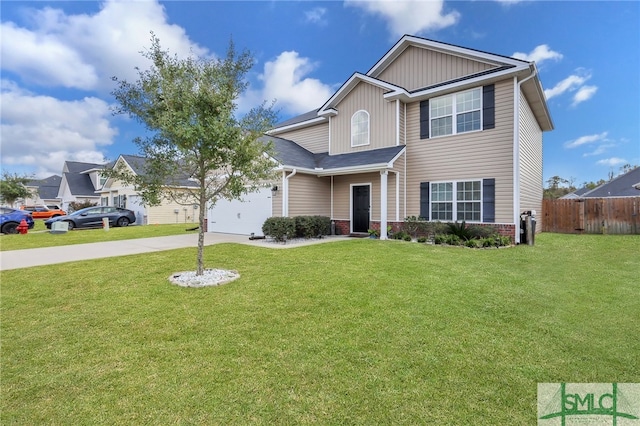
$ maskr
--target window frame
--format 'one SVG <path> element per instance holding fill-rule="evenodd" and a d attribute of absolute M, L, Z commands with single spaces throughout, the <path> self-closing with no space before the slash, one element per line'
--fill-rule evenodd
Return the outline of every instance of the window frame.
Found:
<path fill-rule="evenodd" d="M 351 147 L 357 147 L 370 145 L 370 115 L 367 110 L 362 110 L 362 109 L 355 112 L 352 116 L 350 122 L 351 143 Z M 354 120 L 358 114 L 363 113 L 366 115 L 366 133 L 354 133 Z M 362 134 L 366 134 L 366 143 L 354 144 L 354 137 L 362 135 Z"/>
<path fill-rule="evenodd" d="M 463 221 L 471 223 L 483 223 L 484 217 L 484 206 L 483 179 L 468 179 L 466 180 L 435 181 L 429 182 L 429 215 L 431 221 Z M 479 219 L 458 219 L 459 205 L 464 203 L 473 203 L 479 205 Z M 479 199 L 476 200 L 458 199 L 458 185 L 467 183 L 478 184 L 478 189 L 470 189 L 479 193 Z M 452 185 L 450 190 L 451 199 L 442 200 L 438 197 L 434 197 L 434 187 L 446 186 L 448 184 Z M 450 208 L 438 211 L 447 213 L 451 212 L 451 218 L 434 217 L 434 205 L 450 204 Z"/>
<path fill-rule="evenodd" d="M 429 101 L 429 138 L 437 138 L 461 134 L 483 131 L 483 103 L 484 99 L 482 86 L 462 91 L 451 93 L 437 97 L 431 98 Z M 458 117 L 463 114 L 473 113 L 477 112 L 479 116 L 479 128 L 466 131 L 458 131 Z M 458 111 L 458 97 L 472 92 L 477 92 L 478 94 L 479 107 L 468 110 Z M 446 119 L 447 117 L 451 117 L 451 133 L 434 135 L 433 128 L 433 120 Z M 441 101 L 449 98 L 451 99 L 451 113 L 442 115 L 433 115 L 434 104 L 438 101 Z"/>

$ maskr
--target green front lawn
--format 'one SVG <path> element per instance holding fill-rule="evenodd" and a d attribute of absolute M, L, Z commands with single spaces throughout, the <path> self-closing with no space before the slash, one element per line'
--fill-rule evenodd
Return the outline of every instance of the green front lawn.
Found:
<path fill-rule="evenodd" d="M 173 272 L 194 269 L 196 248 L 1 272 L 1 424 L 364 424 L 463 424 L 510 425 L 535 424 L 537 382 L 638 382 L 640 378 L 640 284 L 640 237 L 541 234 L 533 247 L 481 250 L 363 239 L 282 250 L 228 244 L 208 246 L 205 253 L 207 266 L 239 270 L 242 278 L 224 286 L 194 289 L 171 286 L 166 278 Z"/>
<path fill-rule="evenodd" d="M 194 233 L 198 231 L 186 231 L 197 226 L 197 224 L 189 223 L 162 225 L 152 225 L 120 227 L 110 227 L 108 231 L 101 229 L 78 229 L 62 234 L 51 234 L 46 228 L 43 220 L 35 220 L 34 228 L 26 234 L 0 235 L 0 251 L 26 249 L 88 243 L 155 237 L 183 234 L 187 232 Z"/>

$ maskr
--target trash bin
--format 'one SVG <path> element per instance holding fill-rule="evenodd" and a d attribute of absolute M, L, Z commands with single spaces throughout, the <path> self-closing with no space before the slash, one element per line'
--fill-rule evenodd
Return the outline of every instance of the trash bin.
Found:
<path fill-rule="evenodd" d="M 535 211 L 524 211 L 520 216 L 520 243 L 523 244 L 534 245 L 535 235 L 536 221 L 535 217 L 536 213 Z"/>
<path fill-rule="evenodd" d="M 105 231 L 109 231 L 109 219 L 105 217 L 106 218 L 102 218 L 102 222 L 103 228 Z"/>

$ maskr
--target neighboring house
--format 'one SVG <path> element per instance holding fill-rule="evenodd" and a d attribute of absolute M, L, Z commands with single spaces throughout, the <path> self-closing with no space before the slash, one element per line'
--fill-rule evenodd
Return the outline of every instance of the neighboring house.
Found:
<path fill-rule="evenodd" d="M 387 225 L 398 226 L 409 216 L 420 216 L 432 221 L 464 221 L 489 226 L 519 242 L 520 214 L 524 211 L 541 211 L 543 188 L 542 165 L 542 133 L 554 129 L 534 63 L 412 36 L 403 36 L 366 74 L 354 73 L 320 108 L 278 124 L 264 139 L 273 143 L 280 176 L 272 188 L 246 196 L 247 203 L 218 203 L 209 213 L 209 230 L 217 230 L 212 222 L 222 222 L 219 228 L 238 233 L 261 233 L 259 217 L 311 215 L 330 216 L 341 233 L 365 233 L 370 228 L 380 228 L 381 238 L 385 238 Z M 253 220 L 242 222 L 250 214 Z"/>
<path fill-rule="evenodd" d="M 30 181 L 25 186 L 32 191 L 33 196 L 25 199 L 19 204 L 23 205 L 59 205 L 61 200 L 57 199 L 62 177 L 55 174 L 44 179 Z"/>
<path fill-rule="evenodd" d="M 60 186 L 57 198 L 61 201 L 63 210 L 68 210 L 69 203 L 74 202 L 83 202 L 87 201 L 98 205 L 100 202 L 100 198 L 96 191 L 100 189 L 105 179 L 101 177 L 100 172 L 105 166 L 100 164 L 69 161 L 65 161 L 63 168 Z"/>
<path fill-rule="evenodd" d="M 624 174 L 617 177 L 606 183 L 601 185 L 596 188 L 582 194 L 579 198 L 608 198 L 631 197 L 640 197 L 640 167 L 636 167 L 636 168 Z"/>
<path fill-rule="evenodd" d="M 98 192 L 100 204 L 125 208 L 132 210 L 136 213 L 137 223 L 142 224 L 194 223 L 198 221 L 198 207 L 195 202 L 187 206 L 166 200 L 159 206 L 148 206 L 144 204 L 142 199 L 135 187 L 113 178 L 108 178 Z M 134 175 L 144 175 L 146 158 L 132 155 L 120 155 L 114 163 L 109 165 L 115 167 L 125 166 Z M 194 181 L 185 178 L 178 180 L 176 188 L 187 190 L 199 187 Z"/>
<path fill-rule="evenodd" d="M 586 193 L 592 190 L 586 187 L 582 187 L 575 191 L 560 197 L 560 199 L 576 199 L 580 198 Z"/>

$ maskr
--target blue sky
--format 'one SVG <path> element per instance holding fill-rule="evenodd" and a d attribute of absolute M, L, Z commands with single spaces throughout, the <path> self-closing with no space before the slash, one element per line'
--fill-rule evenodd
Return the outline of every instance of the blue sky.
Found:
<path fill-rule="evenodd" d="M 95 2 L 3 1 L 1 5 L 0 57 L 1 61 L 1 165 L 3 171 L 33 174 L 40 178 L 60 173 L 65 160 L 99 162 L 113 160 L 120 154 L 137 154 L 137 148 L 131 141 L 142 131 L 126 117 L 111 115 L 113 83 L 110 76 L 135 80 L 135 67 L 145 68 L 149 66 L 138 52 L 150 46 L 150 30 L 158 36 L 163 47 L 182 57 L 190 53 L 211 57 L 224 56 L 231 36 L 238 48 L 251 50 L 257 63 L 249 75 L 250 89 L 239 102 L 240 112 L 264 100 L 276 100 L 281 120 L 317 108 L 356 71 L 365 73 L 405 33 L 489 52 L 536 61 L 556 130 L 544 134 L 544 180 L 556 175 L 581 183 L 601 179 L 625 164 L 640 164 L 640 2 L 460 1 L 303 1 L 299 2 L 269 1 L 178 1 L 125 1 Z"/>

